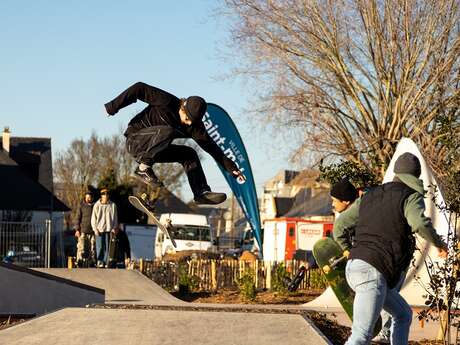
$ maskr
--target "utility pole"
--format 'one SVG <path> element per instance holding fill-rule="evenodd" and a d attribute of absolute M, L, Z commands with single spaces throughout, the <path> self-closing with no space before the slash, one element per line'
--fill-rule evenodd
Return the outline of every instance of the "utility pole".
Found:
<path fill-rule="evenodd" d="M 234 243 L 235 243 L 234 234 L 234 211 L 235 197 L 233 192 L 232 194 L 231 211 L 231 238 L 233 242 Z"/>

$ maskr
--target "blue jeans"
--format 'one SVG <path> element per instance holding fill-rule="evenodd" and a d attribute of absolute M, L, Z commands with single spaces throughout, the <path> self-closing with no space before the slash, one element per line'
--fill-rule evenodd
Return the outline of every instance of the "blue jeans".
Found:
<path fill-rule="evenodd" d="M 110 242 L 109 239 L 110 232 L 102 232 L 101 231 L 100 236 L 96 236 L 96 243 L 97 261 L 98 263 L 102 263 L 107 264 L 108 260 L 107 261 L 108 255 L 108 246 Z"/>
<path fill-rule="evenodd" d="M 347 262 L 346 271 L 346 278 L 349 285 L 355 292 L 355 296 L 353 308 L 353 318 L 352 333 L 349 339 L 347 340 L 346 345 L 364 345 L 370 344 L 373 334 L 373 329 L 382 309 L 386 311 L 392 316 L 391 337 L 391 344 L 396 345 L 406 345 L 408 341 L 409 330 L 412 319 L 412 310 L 396 289 L 388 289 L 386 281 L 384 277 L 376 268 L 364 261 L 359 259 L 353 259 Z"/>
<path fill-rule="evenodd" d="M 390 314 L 384 310 L 383 310 L 381 314 L 382 322 L 382 328 L 379 334 L 382 337 L 386 339 L 390 339 L 391 335 L 392 318 Z M 405 280 L 407 272 L 407 270 L 405 270 L 401 275 L 400 279 L 396 285 L 393 289 L 399 292 Z"/>

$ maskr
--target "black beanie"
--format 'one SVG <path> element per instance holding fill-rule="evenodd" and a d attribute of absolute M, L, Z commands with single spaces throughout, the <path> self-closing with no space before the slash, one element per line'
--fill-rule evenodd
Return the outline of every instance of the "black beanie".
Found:
<path fill-rule="evenodd" d="M 207 103 L 206 102 L 202 97 L 196 96 L 191 96 L 186 99 L 185 108 L 185 110 L 187 115 L 193 123 L 195 123 L 201 120 L 206 112 L 207 107 Z"/>
<path fill-rule="evenodd" d="M 414 155 L 410 153 L 405 153 L 400 156 L 397 159 L 394 166 L 394 173 L 399 173 L 410 174 L 416 177 L 419 177 L 421 173 L 421 167 L 419 159 Z"/>
<path fill-rule="evenodd" d="M 331 190 L 330 195 L 335 198 L 342 201 L 348 201 L 352 202 L 358 197 L 358 193 L 355 187 L 345 178 L 344 178 L 332 186 Z"/>

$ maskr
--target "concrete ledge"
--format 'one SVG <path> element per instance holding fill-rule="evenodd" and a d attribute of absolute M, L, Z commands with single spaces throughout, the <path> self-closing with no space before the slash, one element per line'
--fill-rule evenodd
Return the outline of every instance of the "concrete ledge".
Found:
<path fill-rule="evenodd" d="M 0 314 L 32 314 L 39 315 L 67 307 L 80 307 L 94 303 L 104 303 L 105 297 L 105 291 L 94 287 L 65 279 L 41 272 L 9 264 L 0 264 L 0 297 Z"/>
<path fill-rule="evenodd" d="M 60 277 L 59 276 L 44 272 L 39 269 L 31 269 L 16 265 L 12 264 L 7 264 L 0 262 L 0 266 L 8 269 L 32 275 L 46 279 L 52 280 L 70 285 L 81 288 L 93 291 L 99 293 L 104 293 L 104 290 L 96 287 L 68 279 Z"/>
<path fill-rule="evenodd" d="M 176 298 L 142 274 L 138 271 L 126 269 L 107 269 L 85 268 L 68 269 L 64 268 L 53 268 L 49 269 L 33 269 L 45 273 L 50 274 L 79 283 L 91 285 L 99 288 L 105 290 L 105 303 L 153 304 L 173 305 L 187 303 Z"/>

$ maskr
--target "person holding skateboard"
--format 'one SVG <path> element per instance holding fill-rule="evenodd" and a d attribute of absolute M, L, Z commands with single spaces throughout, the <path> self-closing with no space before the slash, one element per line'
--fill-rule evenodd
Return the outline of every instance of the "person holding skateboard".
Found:
<path fill-rule="evenodd" d="M 343 212 L 334 226 L 334 232 L 355 228 L 354 242 L 351 248 L 346 268 L 346 278 L 349 285 L 355 292 L 352 333 L 346 344 L 350 345 L 361 344 L 370 344 L 374 325 L 382 309 L 390 313 L 392 318 L 391 344 L 407 344 L 412 315 L 411 308 L 395 288 L 412 259 L 415 246 L 414 232 L 419 234 L 438 248 L 440 257 L 447 257 L 447 247 L 433 227 L 430 219 L 424 216 L 425 208 L 423 182 L 419 178 L 421 171 L 421 166 L 417 157 L 409 153 L 405 153 L 398 158 L 394 167 L 395 177 L 393 181 L 373 188 L 352 204 L 347 212 Z"/>
<path fill-rule="evenodd" d="M 196 96 L 181 99 L 165 91 L 142 82 L 137 82 L 111 101 L 105 104 L 105 109 L 109 116 L 113 116 L 121 109 L 139 100 L 149 105 L 131 119 L 125 132 L 127 150 L 139 164 L 134 174 L 144 182 L 156 188 L 162 188 L 163 184 L 157 177 L 152 169 L 153 163 L 167 163 L 178 162 L 183 166 L 193 193 L 195 202 L 199 204 L 218 204 L 226 200 L 226 193 L 212 192 L 208 184 L 196 151 L 188 146 L 170 144 L 175 138 L 192 138 L 207 152 L 213 157 L 215 161 L 236 178 L 244 179 L 245 177 L 232 160 L 225 156 L 223 152 L 208 134 L 201 119 L 206 114 L 207 104 L 202 97 Z"/>
<path fill-rule="evenodd" d="M 360 194 L 356 188 L 345 178 L 332 186 L 330 194 L 331 194 L 333 209 L 340 214 L 336 217 L 335 224 L 335 231 L 333 231 L 333 238 L 341 247 L 345 256 L 349 256 L 349 252 L 352 247 L 353 240 L 355 233 L 355 228 L 345 228 L 340 226 L 341 220 L 340 215 L 345 213 L 345 218 L 348 211 L 347 211 Z M 383 310 L 381 314 L 382 320 L 382 327 L 377 337 L 372 340 L 381 343 L 390 343 L 391 331 L 391 326 L 392 322 L 391 315 Z M 399 293 L 406 275 L 406 270 L 401 274 L 401 278 L 395 288 Z M 366 193 L 364 190 L 362 194 Z"/>

